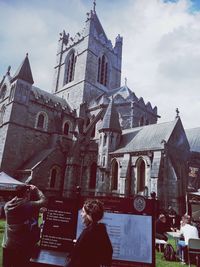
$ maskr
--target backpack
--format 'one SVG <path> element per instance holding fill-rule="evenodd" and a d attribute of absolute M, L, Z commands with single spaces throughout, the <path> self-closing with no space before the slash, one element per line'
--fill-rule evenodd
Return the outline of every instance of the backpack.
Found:
<path fill-rule="evenodd" d="M 164 254 L 163 255 L 165 259 L 165 260 L 170 261 L 174 261 L 176 258 L 176 254 L 172 245 L 171 244 L 167 244 L 164 250 Z"/>

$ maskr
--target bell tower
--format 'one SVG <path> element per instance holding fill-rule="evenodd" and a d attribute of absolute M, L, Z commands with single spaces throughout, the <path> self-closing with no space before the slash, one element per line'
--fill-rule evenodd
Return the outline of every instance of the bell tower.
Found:
<path fill-rule="evenodd" d="M 55 69 L 55 73 L 53 85 L 53 93 L 65 99 L 73 109 L 77 109 L 77 116 L 80 112 L 80 105 L 83 103 L 88 103 L 103 93 L 115 88 L 120 87 L 121 83 L 121 72 L 122 50 L 122 37 L 117 35 L 114 47 L 111 42 L 107 37 L 96 13 L 95 7 L 96 3 L 94 2 L 93 9 L 87 13 L 87 18 L 85 22 L 85 26 L 81 32 L 79 32 L 73 37 L 64 31 L 60 34 L 60 38 L 58 44 L 57 59 Z"/>

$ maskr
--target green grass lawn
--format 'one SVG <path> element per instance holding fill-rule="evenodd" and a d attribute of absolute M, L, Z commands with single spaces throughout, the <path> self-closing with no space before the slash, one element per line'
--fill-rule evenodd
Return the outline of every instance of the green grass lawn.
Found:
<path fill-rule="evenodd" d="M 166 261 L 163 257 L 163 253 L 157 252 L 156 253 L 156 267 L 165 267 L 163 266 L 170 267 L 176 267 L 181 266 L 180 262 L 174 262 Z M 2 241 L 3 234 L 4 228 L 4 224 L 5 224 L 4 220 L 0 220 L 0 244 Z M 0 249 L 0 267 L 2 267 L 2 249 Z M 170 243 L 174 246 L 175 246 L 175 244 L 174 240 L 169 240 Z M 194 266 L 193 264 L 192 266 Z"/>
<path fill-rule="evenodd" d="M 170 267 L 176 267 L 180 266 L 178 267 L 182 266 L 180 262 L 176 261 L 178 262 L 174 261 L 173 262 L 171 261 L 166 261 L 163 256 L 163 253 L 157 252 L 156 253 L 156 267 L 165 267 L 163 266 Z M 175 240 L 173 239 L 169 239 L 168 241 L 175 249 L 176 250 Z M 190 265 L 193 267 L 196 265 Z M 189 265 L 184 265 L 187 266 Z"/>

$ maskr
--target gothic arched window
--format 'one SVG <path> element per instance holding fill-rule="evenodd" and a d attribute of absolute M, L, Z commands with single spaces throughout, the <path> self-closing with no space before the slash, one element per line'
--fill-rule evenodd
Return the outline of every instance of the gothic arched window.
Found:
<path fill-rule="evenodd" d="M 67 122 L 65 122 L 63 126 L 63 133 L 64 135 L 68 135 L 69 133 L 69 128 L 70 130 L 69 123 Z"/>
<path fill-rule="evenodd" d="M 76 60 L 75 51 L 72 51 L 69 56 L 66 63 L 66 77 L 65 82 L 66 84 L 74 80 L 75 66 Z"/>
<path fill-rule="evenodd" d="M 143 191 L 144 191 L 145 187 L 145 163 L 143 159 L 140 159 L 137 165 L 137 193 Z"/>
<path fill-rule="evenodd" d="M 99 141 L 99 145 L 101 145 L 102 141 L 102 135 L 100 135 Z"/>
<path fill-rule="evenodd" d="M 48 118 L 47 114 L 44 112 L 40 112 L 37 114 L 36 123 L 35 127 L 39 129 L 47 130 Z"/>
<path fill-rule="evenodd" d="M 38 117 L 37 127 L 39 128 L 43 128 L 44 126 L 44 124 L 45 118 L 43 114 L 40 114 Z"/>
<path fill-rule="evenodd" d="M 117 190 L 118 188 L 118 162 L 115 160 L 113 160 L 112 167 L 112 187 L 111 185 L 112 189 L 113 190 Z"/>
<path fill-rule="evenodd" d="M 107 86 L 108 78 L 108 60 L 105 55 L 101 55 L 103 56 L 98 59 L 98 74 L 97 81 L 105 86 Z"/>
<path fill-rule="evenodd" d="M 50 188 L 54 188 L 56 183 L 57 170 L 56 169 L 52 169 L 51 171 L 50 182 Z"/>
<path fill-rule="evenodd" d="M 7 88 L 6 84 L 4 84 L 0 91 L 0 99 L 4 99 L 6 94 Z"/>
<path fill-rule="evenodd" d="M 106 161 L 106 157 L 104 156 L 103 155 L 102 161 L 102 165 L 105 166 Z"/>
<path fill-rule="evenodd" d="M 107 142 L 107 134 L 104 134 L 103 145 L 105 146 Z"/>
<path fill-rule="evenodd" d="M 3 124 L 3 119 L 5 112 L 6 108 L 5 105 L 3 105 L 0 110 L 0 125 Z"/>
<path fill-rule="evenodd" d="M 94 125 L 92 130 L 91 135 L 92 138 L 95 137 L 96 129 L 96 125 Z"/>
<path fill-rule="evenodd" d="M 61 172 L 60 167 L 56 166 L 54 166 L 50 171 L 49 187 L 52 188 L 58 187 L 58 186 L 60 182 L 60 174 Z"/>
<path fill-rule="evenodd" d="M 12 85 L 9 98 L 9 101 L 12 101 L 14 97 L 15 91 L 15 87 L 16 86 Z"/>
<path fill-rule="evenodd" d="M 144 118 L 143 115 L 140 119 L 139 124 L 139 126 L 143 126 L 144 124 Z"/>
<path fill-rule="evenodd" d="M 96 177 L 97 165 L 96 163 L 92 163 L 91 167 L 90 168 L 90 173 L 89 188 L 91 189 L 95 189 L 96 185 Z"/>

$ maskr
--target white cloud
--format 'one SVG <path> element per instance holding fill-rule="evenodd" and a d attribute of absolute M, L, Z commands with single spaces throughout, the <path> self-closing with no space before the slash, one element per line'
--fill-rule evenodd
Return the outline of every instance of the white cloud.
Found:
<path fill-rule="evenodd" d="M 107 35 L 113 42 L 119 32 L 124 38 L 123 55 L 122 84 L 124 77 L 128 77 L 128 86 L 135 92 L 138 97 L 143 97 L 145 102 L 150 101 L 153 107 L 156 105 L 161 118 L 159 122 L 173 120 L 176 114 L 174 109 L 179 108 L 183 123 L 186 128 L 200 126 L 200 119 L 197 115 L 200 108 L 200 44 L 200 12 L 191 13 L 191 2 L 187 0 L 180 0 L 176 2 L 165 2 L 161 0 L 118 0 L 110 2 L 103 0 L 97 2 L 97 13 Z M 64 29 L 73 35 L 84 27 L 85 14 L 91 7 L 92 1 L 81 0 L 65 1 L 46 0 L 42 1 L 13 1 L 10 5 L 0 0 L 0 15 L 1 19 L 0 30 L 0 74 L 4 74 L 8 65 L 12 65 L 14 72 L 22 60 L 28 51 L 36 87 L 51 90 L 52 78 L 59 33 Z"/>

